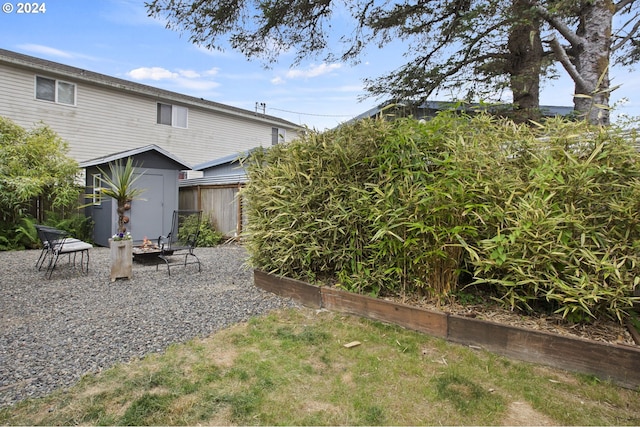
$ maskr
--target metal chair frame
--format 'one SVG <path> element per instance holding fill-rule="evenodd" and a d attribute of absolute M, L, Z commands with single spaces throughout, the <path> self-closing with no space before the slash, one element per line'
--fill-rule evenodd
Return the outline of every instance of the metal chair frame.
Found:
<path fill-rule="evenodd" d="M 66 231 L 56 229 L 52 227 L 44 226 L 37 226 L 38 233 L 43 241 L 43 248 L 36 264 L 39 271 L 48 256 L 49 261 L 44 274 L 50 279 L 59 259 L 60 255 L 68 254 L 70 263 L 73 254 L 73 263 L 74 269 L 76 264 L 76 256 L 79 252 L 81 256 L 80 265 L 82 274 L 88 274 L 89 266 L 89 250 L 94 246 L 83 241 L 70 237 Z"/>
<path fill-rule="evenodd" d="M 37 233 L 38 237 L 40 240 L 42 248 L 40 255 L 36 263 L 35 267 L 39 270 L 41 270 L 42 266 L 46 260 L 47 256 L 51 255 L 51 248 L 49 243 L 43 231 L 46 230 L 60 231 L 54 227 L 43 225 L 37 224 L 35 226 Z M 67 238 L 66 243 L 80 242 L 80 240 L 73 238 Z"/>
<path fill-rule="evenodd" d="M 168 275 L 171 274 L 170 266 L 175 265 L 198 264 L 198 272 L 201 272 L 201 264 L 199 259 L 193 252 L 197 244 L 202 218 L 202 211 L 196 210 L 177 210 L 173 212 L 171 231 L 165 236 L 158 237 L 158 246 L 160 250 L 159 258 L 163 260 L 167 266 Z M 180 231 L 186 219 L 195 217 L 195 233 L 191 233 L 186 236 L 181 236 Z M 179 251 L 187 251 L 184 254 L 184 262 L 178 263 L 171 263 L 169 258 Z M 195 260 L 188 262 L 190 256 Z"/>

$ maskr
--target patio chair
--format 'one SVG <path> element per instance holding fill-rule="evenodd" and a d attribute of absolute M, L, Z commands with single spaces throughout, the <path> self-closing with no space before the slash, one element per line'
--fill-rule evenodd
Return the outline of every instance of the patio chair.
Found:
<path fill-rule="evenodd" d="M 177 210 L 173 212 L 171 229 L 167 235 L 158 237 L 158 246 L 160 250 L 159 258 L 166 263 L 169 275 L 171 274 L 170 267 L 173 265 L 179 265 L 198 264 L 198 272 L 201 272 L 201 265 L 199 260 L 193 251 L 197 244 L 202 216 L 202 211 L 190 210 Z M 183 252 L 176 255 L 184 255 L 184 261 L 179 263 L 172 263 L 169 258 L 177 254 L 175 252 Z M 189 262 L 189 257 L 193 257 L 193 260 Z"/>
<path fill-rule="evenodd" d="M 89 264 L 89 250 L 94 246 L 83 241 L 70 237 L 66 231 L 56 229 L 52 227 L 39 226 L 38 233 L 41 234 L 46 242 L 46 247 L 43 247 L 39 260 L 40 265 L 37 269 L 41 269 L 47 256 L 49 257 L 49 262 L 46 269 L 45 274 L 50 279 L 59 259 L 60 255 L 69 255 L 69 262 L 73 254 L 73 265 L 75 269 L 76 256 L 79 252 L 81 256 L 80 265 L 82 274 L 88 274 Z"/>
<path fill-rule="evenodd" d="M 51 253 L 51 248 L 49 243 L 44 233 L 44 230 L 51 230 L 55 231 L 59 230 L 54 227 L 44 225 L 36 224 L 35 226 L 37 233 L 39 239 L 42 247 L 40 254 L 35 266 L 40 271 L 46 259 Z M 67 238 L 67 243 L 80 242 L 80 240 L 73 238 Z"/>

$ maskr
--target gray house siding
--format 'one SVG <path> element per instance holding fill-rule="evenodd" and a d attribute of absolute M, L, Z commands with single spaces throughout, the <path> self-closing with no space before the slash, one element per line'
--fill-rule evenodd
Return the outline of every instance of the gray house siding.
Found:
<path fill-rule="evenodd" d="M 212 168 L 203 170 L 204 177 L 214 177 L 224 175 L 240 175 L 244 176 L 245 174 L 244 168 L 241 166 L 239 162 L 234 162 L 220 165 L 215 168 Z"/>
<path fill-rule="evenodd" d="M 87 71 L 18 54 L 0 49 L 0 116 L 8 117 L 21 126 L 29 128 L 40 122 L 50 125 L 64 140 L 69 141 L 70 156 L 80 162 L 100 156 L 150 144 L 155 144 L 174 154 L 189 164 L 195 164 L 259 146 L 270 146 L 273 127 L 286 128 L 286 142 L 296 137 L 298 126 L 273 117 L 256 114 L 252 112 Z M 45 77 L 76 84 L 76 105 L 68 105 L 35 99 L 35 76 Z M 188 128 L 180 128 L 157 123 L 157 102 L 188 108 Z"/>
<path fill-rule="evenodd" d="M 135 187 L 145 189 L 144 193 L 131 203 L 131 210 L 126 213 L 130 216 L 129 228 L 135 242 L 141 242 L 145 237 L 154 240 L 171 228 L 171 214 L 165 210 L 164 206 L 178 206 L 178 200 L 177 187 L 168 184 L 177 181 L 178 171 L 174 171 L 158 169 L 138 168 L 144 170 L 144 174 L 136 183 Z M 100 206 L 91 206 L 86 209 L 86 214 L 94 220 L 94 240 L 97 245 L 108 246 L 108 239 L 117 232 L 117 220 L 116 203 L 111 198 L 103 197 Z M 87 173 L 89 177 L 99 172 L 97 168 L 88 168 Z"/>
<path fill-rule="evenodd" d="M 131 218 L 127 226 L 133 237 L 134 243 L 141 243 L 145 237 L 155 241 L 161 235 L 166 234 L 171 227 L 172 215 L 173 211 L 178 209 L 179 198 L 178 185 L 178 175 L 180 170 L 185 168 L 184 164 L 166 156 L 152 147 L 145 147 L 139 152 L 124 152 L 121 156 L 115 155 L 113 157 L 124 159 L 131 157 L 137 167 L 135 173 L 142 174 L 133 187 L 145 190 L 138 199 L 131 201 L 131 208 L 126 214 Z M 99 205 L 90 205 L 85 210 L 85 214 L 93 219 L 95 224 L 93 237 L 96 244 L 102 246 L 109 246 L 108 240 L 117 231 L 117 220 L 116 203 L 110 197 L 102 197 Z M 90 194 L 93 190 L 93 175 L 110 172 L 109 165 L 111 158 L 104 161 L 99 160 L 86 162 L 86 185 Z"/>

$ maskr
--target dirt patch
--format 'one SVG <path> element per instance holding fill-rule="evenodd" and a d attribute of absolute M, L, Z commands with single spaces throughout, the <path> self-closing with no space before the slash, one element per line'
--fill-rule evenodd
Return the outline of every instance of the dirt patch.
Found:
<path fill-rule="evenodd" d="M 312 401 L 304 402 L 304 404 L 301 410 L 308 413 L 324 412 L 328 412 L 336 414 L 340 412 L 339 408 L 329 403 L 325 402 Z"/>
<path fill-rule="evenodd" d="M 559 424 L 554 420 L 532 408 L 527 402 L 521 402 L 517 401 L 510 403 L 505 416 L 502 421 L 502 425 L 509 426 L 550 426 Z"/>
<path fill-rule="evenodd" d="M 218 426 L 234 426 L 238 424 L 233 423 L 229 420 L 233 420 L 233 416 L 231 407 L 227 405 L 228 406 L 220 407 L 214 416 L 206 421 L 203 425 Z"/>
<path fill-rule="evenodd" d="M 218 367 L 223 368 L 229 368 L 233 366 L 238 355 L 238 351 L 234 348 L 228 347 L 226 348 L 218 348 L 213 350 L 209 355 L 209 359 L 213 361 Z"/>

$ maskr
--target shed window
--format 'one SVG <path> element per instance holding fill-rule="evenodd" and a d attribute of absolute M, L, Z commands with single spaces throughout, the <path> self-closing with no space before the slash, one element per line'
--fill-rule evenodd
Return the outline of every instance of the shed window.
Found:
<path fill-rule="evenodd" d="M 188 128 L 188 108 L 169 104 L 157 103 L 157 123 L 181 128 Z"/>
<path fill-rule="evenodd" d="M 35 93 L 36 99 L 70 105 L 75 105 L 76 101 L 76 84 L 65 82 L 40 76 L 36 76 L 36 89 Z"/>
<path fill-rule="evenodd" d="M 101 192 L 101 174 L 93 174 L 92 179 L 93 177 L 93 205 L 96 206 L 101 206 L 102 201 Z"/>

